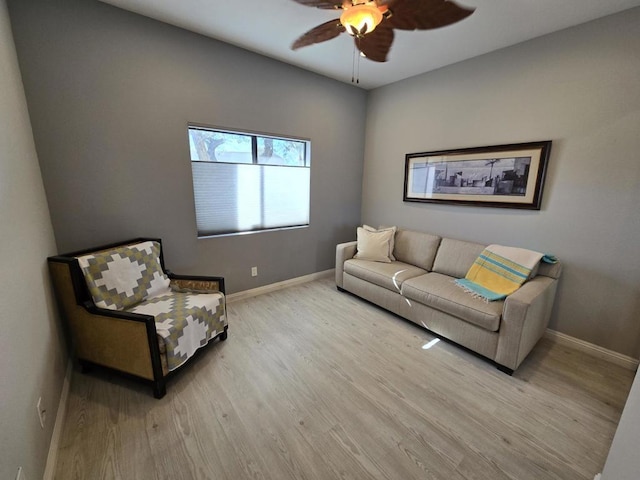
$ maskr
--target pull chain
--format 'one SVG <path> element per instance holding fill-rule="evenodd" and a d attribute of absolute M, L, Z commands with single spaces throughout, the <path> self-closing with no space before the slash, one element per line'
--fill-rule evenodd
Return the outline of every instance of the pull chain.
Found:
<path fill-rule="evenodd" d="M 359 38 L 356 37 L 354 43 L 352 59 L 352 83 L 359 84 L 360 57 L 360 52 L 357 46 L 356 42 L 359 42 Z"/>
<path fill-rule="evenodd" d="M 351 79 L 352 84 L 356 82 L 355 78 L 356 76 L 356 72 L 355 74 L 356 68 L 356 52 L 357 50 L 355 42 L 354 43 L 352 57 L 352 81 Z"/>

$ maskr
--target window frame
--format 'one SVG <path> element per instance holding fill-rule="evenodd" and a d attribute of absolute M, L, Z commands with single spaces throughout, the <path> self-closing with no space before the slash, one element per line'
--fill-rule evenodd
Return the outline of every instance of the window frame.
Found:
<path fill-rule="evenodd" d="M 308 228 L 311 222 L 311 139 L 289 135 L 283 135 L 247 130 L 234 129 L 189 122 L 187 126 L 187 142 L 189 162 L 192 167 L 192 182 L 194 198 L 194 212 L 196 216 L 196 233 L 198 239 L 202 239 L 252 234 L 285 230 Z M 307 223 L 282 226 L 216 233 L 201 233 L 197 226 L 198 220 L 198 202 L 196 201 L 193 170 L 193 163 L 214 164 L 224 164 L 246 166 L 253 165 L 264 168 L 268 167 L 275 168 L 301 168 L 308 169 L 309 173 Z M 190 130 L 199 130 L 216 133 L 247 136 L 251 138 L 251 163 L 243 162 L 215 161 L 207 160 L 192 160 Z M 277 165 L 259 162 L 258 138 L 289 141 L 302 143 L 304 148 L 303 157 L 305 165 Z M 261 210 L 264 210 L 264 191 L 261 191 Z"/>

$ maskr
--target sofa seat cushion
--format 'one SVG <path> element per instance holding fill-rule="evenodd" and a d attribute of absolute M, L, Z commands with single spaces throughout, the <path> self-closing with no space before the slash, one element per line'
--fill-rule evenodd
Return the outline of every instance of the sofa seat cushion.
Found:
<path fill-rule="evenodd" d="M 129 312 L 154 316 L 158 336 L 162 338 L 165 344 L 166 359 L 169 371 L 176 369 L 194 354 L 196 350 L 208 343 L 210 339 L 223 332 L 224 328 L 227 324 L 224 295 L 220 292 L 210 293 L 190 293 L 171 291 L 146 300 L 127 310 Z"/>
<path fill-rule="evenodd" d="M 495 331 L 499 330 L 504 301 L 486 302 L 470 295 L 454 283 L 454 278 L 434 272 L 406 280 L 402 285 L 402 293 L 405 297 L 456 317 L 490 331 Z"/>
<path fill-rule="evenodd" d="M 426 270 L 401 262 L 396 261 L 389 263 L 384 263 L 355 259 L 349 259 L 344 264 L 344 271 L 353 276 L 390 290 L 399 292 L 403 282 L 410 278 L 420 276 L 426 274 Z"/>

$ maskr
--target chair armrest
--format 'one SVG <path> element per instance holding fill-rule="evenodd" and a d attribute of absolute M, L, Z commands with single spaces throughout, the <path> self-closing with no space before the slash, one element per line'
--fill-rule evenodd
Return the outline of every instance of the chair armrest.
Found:
<path fill-rule="evenodd" d="M 153 316 L 118 310 L 114 310 L 97 307 L 91 300 L 83 302 L 83 307 L 91 314 L 100 316 L 145 323 L 149 323 L 155 327 L 154 318 Z"/>
<path fill-rule="evenodd" d="M 180 289 L 199 291 L 212 291 L 225 293 L 225 288 L 224 277 L 216 276 L 204 276 L 182 275 L 178 275 L 169 271 L 165 271 L 169 277 L 171 282 L 171 286 Z"/>
<path fill-rule="evenodd" d="M 357 241 L 350 241 L 352 242 L 341 243 L 336 246 L 336 254 L 335 277 L 336 284 L 339 288 L 343 288 L 343 280 L 344 262 L 349 259 L 353 258 L 356 253 L 357 249 Z"/>
<path fill-rule="evenodd" d="M 516 369 L 542 336 L 547 328 L 555 296 L 558 281 L 552 278 L 543 276 L 538 276 L 527 282 L 515 292 L 506 298 L 504 305 L 496 356 L 496 362 L 514 370 Z"/>
<path fill-rule="evenodd" d="M 162 379 L 163 374 L 155 322 L 152 316 L 106 309 L 96 307 L 81 281 L 81 274 L 76 258 L 49 258 L 49 266 L 58 302 L 66 319 L 76 355 L 78 359 L 109 367 L 154 381 Z"/>
<path fill-rule="evenodd" d="M 73 337 L 75 342 L 76 354 L 79 359 L 102 365 L 151 380 L 161 379 L 164 375 L 158 342 L 155 320 L 153 316 L 96 307 L 92 301 L 85 301 L 82 306 L 76 306 L 77 312 L 69 318 Z"/>

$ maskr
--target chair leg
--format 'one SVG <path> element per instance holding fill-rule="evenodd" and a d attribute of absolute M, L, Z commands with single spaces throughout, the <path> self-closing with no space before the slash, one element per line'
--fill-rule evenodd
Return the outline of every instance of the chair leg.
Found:
<path fill-rule="evenodd" d="M 82 374 L 86 374 L 90 373 L 93 369 L 93 366 L 89 363 L 83 360 L 80 360 L 78 361 L 81 368 L 81 372 Z"/>
<path fill-rule="evenodd" d="M 153 381 L 153 394 L 154 398 L 159 399 L 163 398 L 166 394 L 166 382 L 163 378 L 162 380 L 159 380 Z"/>
<path fill-rule="evenodd" d="M 219 335 L 220 341 L 224 341 L 227 339 L 228 335 L 227 330 L 228 330 L 228 326 L 225 326 L 223 332 Z"/>

